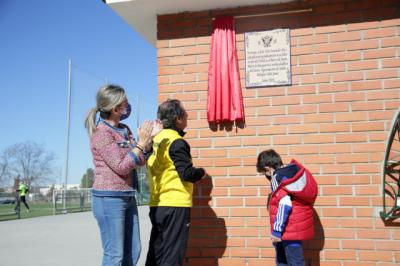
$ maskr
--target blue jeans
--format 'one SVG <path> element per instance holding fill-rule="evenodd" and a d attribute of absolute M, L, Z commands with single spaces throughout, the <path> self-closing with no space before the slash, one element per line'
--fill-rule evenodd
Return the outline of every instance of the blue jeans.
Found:
<path fill-rule="evenodd" d="M 282 241 L 280 242 L 274 243 L 275 248 L 276 252 L 276 265 L 279 266 L 289 265 L 290 266 L 304 266 L 305 264 L 303 252 L 302 245 L 301 241 Z"/>
<path fill-rule="evenodd" d="M 93 213 L 98 223 L 100 229 L 103 251 L 103 266 L 132 266 L 136 265 L 140 255 L 141 250 L 138 212 L 136 204 L 136 200 L 134 196 L 97 196 L 93 195 L 92 200 L 92 207 Z"/>

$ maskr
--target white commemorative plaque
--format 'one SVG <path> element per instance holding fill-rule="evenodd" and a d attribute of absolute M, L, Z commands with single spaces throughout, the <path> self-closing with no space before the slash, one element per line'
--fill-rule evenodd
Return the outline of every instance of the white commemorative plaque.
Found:
<path fill-rule="evenodd" d="M 289 29 L 276 29 L 271 31 L 253 32 L 245 33 L 245 49 L 246 71 L 246 87 L 250 88 L 253 87 L 281 86 L 287 85 L 291 85 L 291 78 L 290 43 L 290 33 Z"/>

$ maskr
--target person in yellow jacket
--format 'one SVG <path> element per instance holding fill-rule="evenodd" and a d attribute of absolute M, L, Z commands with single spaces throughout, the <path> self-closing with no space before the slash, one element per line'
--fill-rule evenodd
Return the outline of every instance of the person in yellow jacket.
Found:
<path fill-rule="evenodd" d="M 23 202 L 28 212 L 30 210 L 29 206 L 26 201 L 26 195 L 29 190 L 24 181 L 21 181 L 17 190 L 19 197 L 17 201 L 17 205 L 15 209 L 16 210 L 18 210 L 20 207 L 20 202 Z"/>
<path fill-rule="evenodd" d="M 209 176 L 203 168 L 197 168 L 193 167 L 190 151 L 190 146 L 183 138 L 184 134 L 184 130 L 187 126 L 188 115 L 179 100 L 167 100 L 158 107 L 157 117 L 161 120 L 164 129 L 153 138 L 153 152 L 147 162 L 149 185 L 150 183 L 150 212 L 149 214 L 152 225 L 149 247 L 146 262 L 146 266 L 178 266 L 182 265 L 185 254 L 189 232 L 190 218 L 190 209 L 192 205 L 193 183 Z"/>

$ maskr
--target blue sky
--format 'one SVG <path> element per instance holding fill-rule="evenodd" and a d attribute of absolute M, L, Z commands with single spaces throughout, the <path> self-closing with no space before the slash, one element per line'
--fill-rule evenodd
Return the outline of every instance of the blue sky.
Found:
<path fill-rule="evenodd" d="M 95 105 L 95 94 L 100 85 L 106 81 L 124 86 L 135 113 L 136 109 L 136 96 L 140 98 L 140 120 L 156 118 L 157 78 L 156 49 L 145 40 L 130 27 L 109 7 L 100 0 L 37 0 L 33 1 L 19 0 L 0 0 L 0 30 L 1 34 L 0 55 L 2 63 L 0 67 L 0 112 L 4 115 L 0 116 L 1 129 L 0 134 L 0 151 L 13 144 L 30 140 L 44 145 L 46 149 L 55 152 L 58 158 L 55 165 L 63 169 L 65 157 L 68 74 L 68 58 L 72 59 L 71 131 L 68 183 L 79 183 L 87 167 L 92 167 L 92 159 L 87 135 L 83 125 L 84 118 L 88 109 Z M 136 116 L 134 113 L 126 122 L 136 132 Z M 59 182 L 60 177 L 55 175 L 55 181 Z"/>

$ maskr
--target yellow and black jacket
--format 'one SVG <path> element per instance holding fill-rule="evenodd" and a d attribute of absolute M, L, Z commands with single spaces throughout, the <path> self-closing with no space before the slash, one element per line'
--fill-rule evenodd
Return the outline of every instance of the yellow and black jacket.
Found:
<path fill-rule="evenodd" d="M 190 145 L 182 138 L 185 133 L 172 129 L 164 129 L 153 138 L 153 153 L 149 158 L 147 162 L 149 185 L 150 183 L 150 198 L 149 207 L 159 206 L 180 207 L 192 207 L 193 183 L 201 179 L 205 174 L 204 169 L 193 167 L 190 151 Z"/>

